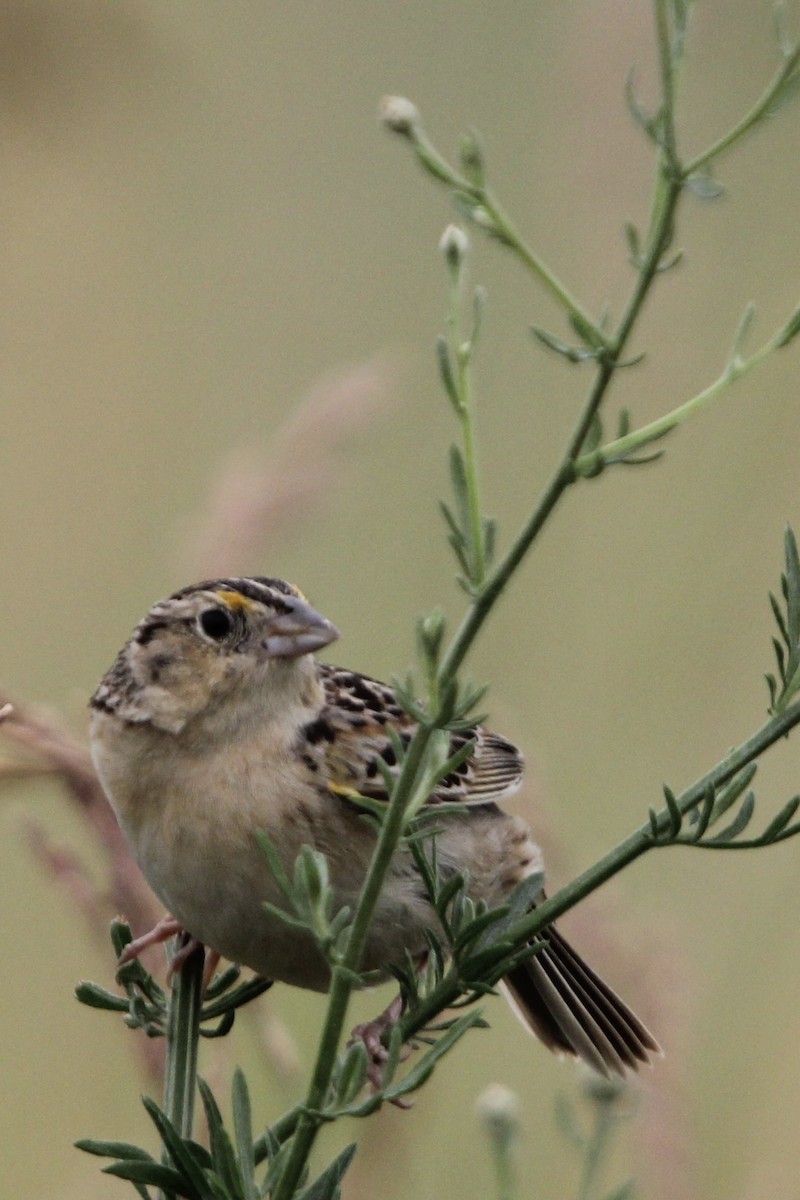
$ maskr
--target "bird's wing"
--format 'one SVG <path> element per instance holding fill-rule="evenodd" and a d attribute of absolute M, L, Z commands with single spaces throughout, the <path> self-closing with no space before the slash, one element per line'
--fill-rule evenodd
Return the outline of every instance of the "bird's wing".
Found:
<path fill-rule="evenodd" d="M 383 775 L 379 767 L 381 758 L 393 773 L 397 769 L 395 752 L 388 731 L 392 728 L 403 744 L 408 744 L 416 728 L 415 722 L 400 706 L 390 686 L 357 673 L 321 665 L 321 676 L 327 704 L 317 720 L 304 727 L 302 752 L 305 763 L 335 790 L 349 790 L 374 799 L 385 800 L 387 796 Z M 461 765 L 440 782 L 431 798 L 431 803 L 452 802 L 469 805 L 485 804 L 499 800 L 517 790 L 522 780 L 523 762 L 520 752 L 511 742 L 479 726 L 451 735 L 450 754 L 454 753 L 467 742 L 475 739 L 474 751 Z"/>

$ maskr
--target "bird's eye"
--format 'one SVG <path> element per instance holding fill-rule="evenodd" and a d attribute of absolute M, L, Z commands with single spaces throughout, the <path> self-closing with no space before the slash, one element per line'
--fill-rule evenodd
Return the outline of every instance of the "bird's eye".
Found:
<path fill-rule="evenodd" d="M 229 613 L 223 608 L 216 607 L 205 610 L 199 617 L 199 623 L 202 630 L 207 636 L 216 641 L 220 641 L 229 635 L 233 627 L 233 622 Z"/>

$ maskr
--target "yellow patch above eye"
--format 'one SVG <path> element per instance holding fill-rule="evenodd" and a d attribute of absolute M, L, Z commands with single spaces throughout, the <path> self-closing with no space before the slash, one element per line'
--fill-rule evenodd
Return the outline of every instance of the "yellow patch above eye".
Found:
<path fill-rule="evenodd" d="M 214 593 L 233 611 L 253 611 L 256 607 L 256 603 L 252 600 L 238 592 L 224 589 L 219 589 Z"/>

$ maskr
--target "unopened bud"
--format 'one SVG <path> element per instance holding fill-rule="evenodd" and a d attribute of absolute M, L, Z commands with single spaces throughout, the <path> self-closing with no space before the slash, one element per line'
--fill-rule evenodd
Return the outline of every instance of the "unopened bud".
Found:
<path fill-rule="evenodd" d="M 517 1129 L 519 1112 L 519 1103 L 517 1095 L 504 1085 L 497 1083 L 488 1086 L 476 1100 L 476 1113 L 494 1140 L 506 1144 L 510 1141 Z"/>
<path fill-rule="evenodd" d="M 412 136 L 419 125 L 421 120 L 419 111 L 413 103 L 405 97 L 397 96 L 384 96 L 380 102 L 379 109 L 379 119 L 390 130 L 405 136 Z"/>
<path fill-rule="evenodd" d="M 451 223 L 446 228 L 439 242 L 439 249 L 448 265 L 452 270 L 458 272 L 469 250 L 469 240 L 465 232 L 458 226 Z"/>

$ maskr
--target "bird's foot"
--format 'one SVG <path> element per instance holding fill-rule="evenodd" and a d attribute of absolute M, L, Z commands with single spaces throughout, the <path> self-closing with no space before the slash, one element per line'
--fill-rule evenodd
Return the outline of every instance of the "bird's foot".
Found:
<path fill-rule="evenodd" d="M 127 944 L 118 960 L 118 967 L 122 967 L 131 962 L 138 960 L 142 952 L 153 946 L 162 944 L 174 936 L 185 935 L 185 939 L 171 959 L 168 969 L 168 980 L 181 969 L 191 954 L 198 949 L 206 950 L 204 944 L 190 935 L 176 919 L 169 914 L 164 917 L 149 931 Z M 220 959 L 219 952 L 207 948 L 203 977 L 203 990 L 205 990 L 213 977 Z"/>
<path fill-rule="evenodd" d="M 122 967 L 131 962 L 137 961 L 142 953 L 150 947 L 161 944 L 184 931 L 181 925 L 172 915 L 166 915 L 150 930 L 127 944 L 118 959 L 118 966 Z"/>
<path fill-rule="evenodd" d="M 367 1077 L 373 1090 L 377 1092 L 383 1088 L 386 1064 L 388 1060 L 388 1051 L 383 1041 L 384 1034 L 395 1026 L 401 1015 L 403 1004 L 402 998 L 399 994 L 374 1020 L 356 1026 L 351 1033 L 350 1044 L 360 1040 L 364 1044 L 368 1057 L 368 1066 Z M 411 1102 L 398 1097 L 390 1102 L 403 1109 L 412 1107 Z M 407 1049 L 400 1054 L 402 1060 L 411 1052 Z"/>

